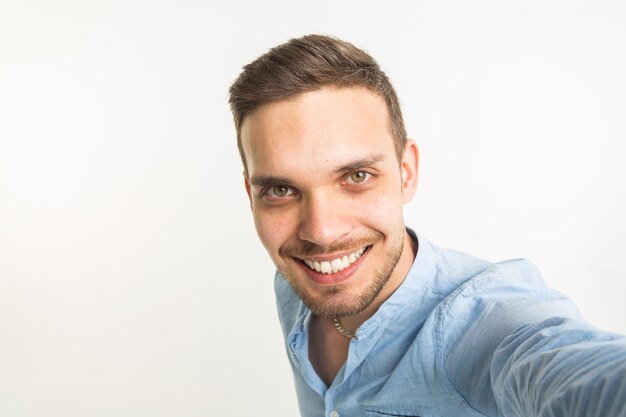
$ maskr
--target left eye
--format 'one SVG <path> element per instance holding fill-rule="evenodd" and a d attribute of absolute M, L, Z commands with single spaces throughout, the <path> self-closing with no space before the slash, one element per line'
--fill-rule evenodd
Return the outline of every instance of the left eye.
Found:
<path fill-rule="evenodd" d="M 350 181 L 354 183 L 359 183 L 363 182 L 369 178 L 371 174 L 368 173 L 364 171 L 354 171 L 350 176 Z"/>

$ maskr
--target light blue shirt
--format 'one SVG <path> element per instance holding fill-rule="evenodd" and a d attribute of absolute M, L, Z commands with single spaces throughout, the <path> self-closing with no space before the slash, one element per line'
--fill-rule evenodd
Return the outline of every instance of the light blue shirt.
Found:
<path fill-rule="evenodd" d="M 605 417 L 626 417 L 626 337 L 600 331 L 585 323 L 573 303 L 561 294 L 546 287 L 537 269 L 526 260 L 512 260 L 493 264 L 453 250 L 438 248 L 420 237 L 417 255 L 405 281 L 356 332 L 358 339 L 350 342 L 347 360 L 329 388 L 317 375 L 308 358 L 308 326 L 311 314 L 281 275 L 277 272 L 275 286 L 279 315 L 285 336 L 287 352 L 293 371 L 300 410 L 303 417 L 419 416 L 424 417 L 514 416 Z"/>

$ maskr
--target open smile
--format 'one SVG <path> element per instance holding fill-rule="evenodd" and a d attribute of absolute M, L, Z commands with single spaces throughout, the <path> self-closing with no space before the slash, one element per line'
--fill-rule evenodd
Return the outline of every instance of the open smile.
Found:
<path fill-rule="evenodd" d="M 350 253 L 332 258 L 328 257 L 313 257 L 305 259 L 299 258 L 294 258 L 301 265 L 308 276 L 319 284 L 336 284 L 349 278 L 358 268 L 362 260 L 372 246 L 368 245 Z"/>
<path fill-rule="evenodd" d="M 303 262 L 311 269 L 324 274 L 332 274 L 343 270 L 357 261 L 363 254 L 366 251 L 367 247 L 358 249 L 357 251 L 331 260 L 326 260 L 322 261 L 302 259 Z"/>

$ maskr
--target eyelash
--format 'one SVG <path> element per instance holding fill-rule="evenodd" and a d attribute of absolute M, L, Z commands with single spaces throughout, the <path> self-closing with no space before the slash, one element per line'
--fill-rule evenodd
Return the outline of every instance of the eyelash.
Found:
<path fill-rule="evenodd" d="M 295 194 L 295 189 L 292 187 L 287 185 L 281 184 L 277 184 L 279 185 L 275 185 L 269 186 L 262 191 L 261 195 L 272 200 L 280 200 L 287 197 L 292 195 Z M 280 187 L 288 189 L 288 193 L 284 196 L 279 196 L 271 195 L 271 193 L 276 187 Z"/>
<path fill-rule="evenodd" d="M 373 176 L 374 175 L 369 172 L 364 170 L 356 170 L 358 171 L 353 171 L 347 174 L 346 176 L 346 180 L 345 182 L 351 185 L 357 185 L 364 184 L 370 181 Z M 357 174 L 361 173 L 365 174 L 365 178 L 362 181 L 358 182 L 351 181 L 351 179 L 352 175 Z"/>
<path fill-rule="evenodd" d="M 297 191 L 292 187 L 288 185 L 280 184 L 269 186 L 262 190 L 261 196 L 267 200 L 277 202 L 294 195 Z M 350 172 L 345 175 L 343 183 L 349 186 L 354 187 L 358 187 L 365 184 L 369 183 L 374 176 L 373 174 L 367 171 L 363 170 L 359 170 Z M 283 196 L 276 196 L 271 194 L 273 190 L 278 187 L 288 188 L 288 193 Z M 366 175 L 362 182 L 357 182 L 351 181 L 351 176 L 358 173 L 362 173 Z"/>

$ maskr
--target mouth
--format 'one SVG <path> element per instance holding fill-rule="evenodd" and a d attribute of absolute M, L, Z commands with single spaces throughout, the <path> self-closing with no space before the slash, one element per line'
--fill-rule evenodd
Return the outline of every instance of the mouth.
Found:
<path fill-rule="evenodd" d="M 294 258 L 301 266 L 311 279 L 319 284 L 337 284 L 346 280 L 355 273 L 362 261 L 367 254 L 372 245 L 368 245 L 352 252 L 334 258 L 324 257 L 303 259 L 301 258 Z"/>
<path fill-rule="evenodd" d="M 345 269 L 356 262 L 365 252 L 370 246 L 366 246 L 344 256 L 329 260 L 322 261 L 301 259 L 302 262 L 310 269 L 323 274 L 331 274 L 336 273 Z"/>

